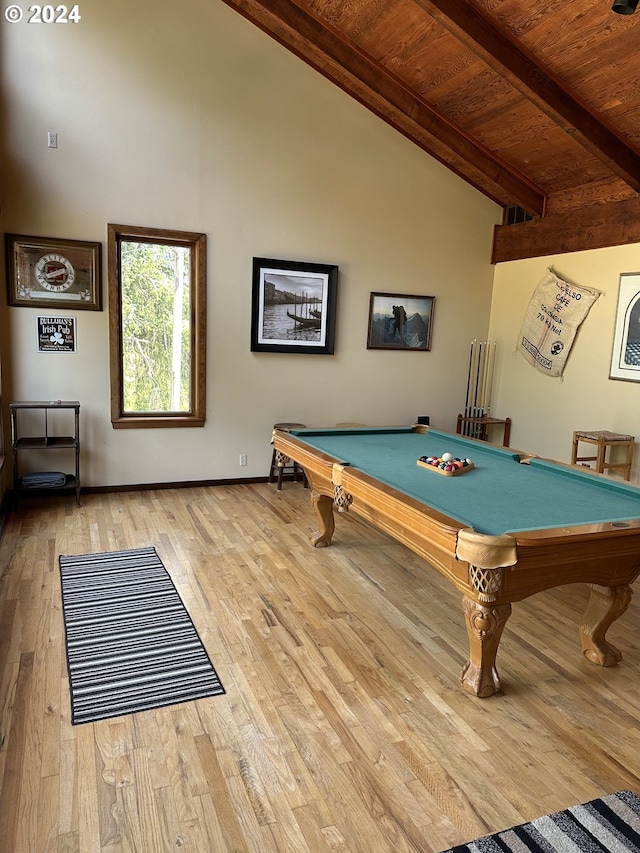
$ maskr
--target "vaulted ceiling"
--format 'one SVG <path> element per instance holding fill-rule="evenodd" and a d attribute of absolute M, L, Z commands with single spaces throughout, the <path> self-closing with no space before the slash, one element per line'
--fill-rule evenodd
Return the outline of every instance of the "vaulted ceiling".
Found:
<path fill-rule="evenodd" d="M 529 219 L 495 227 L 492 261 L 496 262 L 640 241 L 640 11 L 624 16 L 611 11 L 611 0 L 223 0 L 225 2 L 517 218 L 525 211 Z"/>

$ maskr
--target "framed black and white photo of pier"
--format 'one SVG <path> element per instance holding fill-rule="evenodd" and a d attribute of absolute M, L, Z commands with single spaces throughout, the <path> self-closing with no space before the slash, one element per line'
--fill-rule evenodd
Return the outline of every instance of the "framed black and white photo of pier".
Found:
<path fill-rule="evenodd" d="M 383 349 L 429 351 L 431 347 L 431 335 L 435 297 L 416 295 L 402 295 L 394 293 L 374 293 L 370 295 L 367 349 Z"/>
<path fill-rule="evenodd" d="M 253 270 L 251 352 L 282 352 L 302 354 L 334 354 L 334 343 L 338 266 L 314 263 L 271 259 L 253 257 Z"/>

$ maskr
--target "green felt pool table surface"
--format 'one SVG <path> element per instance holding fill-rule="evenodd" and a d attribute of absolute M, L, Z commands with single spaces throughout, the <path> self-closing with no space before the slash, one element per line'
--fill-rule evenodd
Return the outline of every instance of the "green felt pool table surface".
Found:
<path fill-rule="evenodd" d="M 316 449 L 442 512 L 481 533 L 495 535 L 510 532 L 609 522 L 622 522 L 640 517 L 640 489 L 623 481 L 594 475 L 588 471 L 533 457 L 522 464 L 520 452 L 432 429 L 425 433 L 415 432 L 412 427 L 392 428 L 361 428 L 345 430 L 293 430 L 292 435 Z M 442 456 L 446 451 L 456 457 L 472 459 L 474 469 L 457 476 L 446 477 L 416 464 L 421 456 Z"/>

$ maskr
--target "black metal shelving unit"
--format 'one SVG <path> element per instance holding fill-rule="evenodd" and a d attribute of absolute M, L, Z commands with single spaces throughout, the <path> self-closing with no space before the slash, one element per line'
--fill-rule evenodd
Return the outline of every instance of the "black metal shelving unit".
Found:
<path fill-rule="evenodd" d="M 17 401 L 9 403 L 13 465 L 14 506 L 16 506 L 20 495 L 37 491 L 75 491 L 77 505 L 80 506 L 80 441 L 79 422 L 80 402 L 58 400 L 56 401 Z M 73 450 L 75 459 L 75 472 L 64 474 L 64 482 L 58 485 L 52 485 L 46 482 L 46 471 L 41 474 L 44 485 L 36 487 L 25 485 L 25 477 L 20 475 L 20 457 L 24 452 L 47 451 L 54 450 Z M 22 435 L 20 431 L 18 413 L 27 410 L 42 410 L 42 431 L 35 435 Z M 51 412 L 68 411 L 73 410 L 74 430 L 72 435 L 59 435 L 55 430 L 51 433 Z"/>

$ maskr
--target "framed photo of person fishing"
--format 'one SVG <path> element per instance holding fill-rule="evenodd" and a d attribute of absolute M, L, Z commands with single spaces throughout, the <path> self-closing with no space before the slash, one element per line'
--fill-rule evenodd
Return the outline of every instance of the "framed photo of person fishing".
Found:
<path fill-rule="evenodd" d="M 334 354 L 334 346 L 338 265 L 333 265 L 253 257 L 251 345 L 251 352 L 282 352 L 302 354 Z"/>
<path fill-rule="evenodd" d="M 405 295 L 393 293 L 374 293 L 370 293 L 370 298 L 367 349 L 383 349 L 429 351 L 431 347 L 431 336 L 435 296 Z"/>

